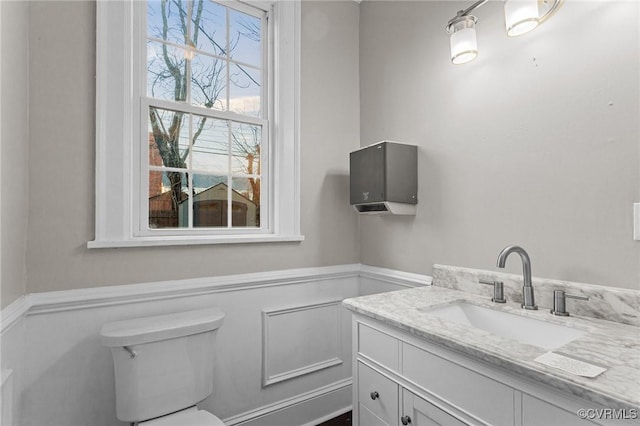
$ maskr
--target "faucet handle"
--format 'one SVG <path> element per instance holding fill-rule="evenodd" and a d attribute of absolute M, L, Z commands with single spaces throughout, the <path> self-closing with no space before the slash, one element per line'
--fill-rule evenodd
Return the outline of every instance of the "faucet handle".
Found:
<path fill-rule="evenodd" d="M 506 299 L 504 298 L 503 283 L 502 281 L 492 280 L 479 279 L 479 284 L 493 285 L 494 289 L 494 295 L 491 300 L 496 303 L 506 303 Z"/>
<path fill-rule="evenodd" d="M 549 312 L 553 315 L 560 316 L 570 316 L 569 312 L 566 311 L 566 298 L 569 298 L 579 300 L 589 300 L 589 297 L 567 294 L 562 290 L 554 290 L 553 299 L 553 309 Z"/>

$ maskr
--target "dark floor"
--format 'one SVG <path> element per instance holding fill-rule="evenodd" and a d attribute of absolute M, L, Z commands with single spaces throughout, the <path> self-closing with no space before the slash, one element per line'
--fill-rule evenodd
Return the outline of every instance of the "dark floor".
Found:
<path fill-rule="evenodd" d="M 322 423 L 316 426 L 351 426 L 352 422 L 351 418 L 352 416 L 352 412 L 350 411 L 346 413 L 334 418 Z"/>

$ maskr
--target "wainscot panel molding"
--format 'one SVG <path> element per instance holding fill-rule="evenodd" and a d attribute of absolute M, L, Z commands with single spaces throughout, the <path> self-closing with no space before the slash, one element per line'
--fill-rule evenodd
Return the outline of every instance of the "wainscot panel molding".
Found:
<path fill-rule="evenodd" d="M 344 363 L 340 357 L 342 352 L 341 335 L 341 299 L 331 302 L 299 306 L 283 309 L 263 311 L 263 386 L 267 386 L 337 365 Z"/>

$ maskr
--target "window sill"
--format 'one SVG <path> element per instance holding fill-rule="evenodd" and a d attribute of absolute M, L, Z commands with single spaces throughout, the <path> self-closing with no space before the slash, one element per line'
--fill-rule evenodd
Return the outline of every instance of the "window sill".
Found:
<path fill-rule="evenodd" d="M 94 240 L 87 243 L 88 249 L 111 248 L 142 247 L 171 246 L 198 245 L 225 244 L 259 243 L 282 242 L 299 242 L 304 240 L 304 235 L 275 235 L 253 234 L 245 235 L 223 236 L 176 237 L 138 237 L 134 239 L 122 240 Z"/>

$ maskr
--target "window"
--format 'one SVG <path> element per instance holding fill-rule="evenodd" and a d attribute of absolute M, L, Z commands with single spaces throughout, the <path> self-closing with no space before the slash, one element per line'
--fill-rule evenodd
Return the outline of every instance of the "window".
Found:
<path fill-rule="evenodd" d="M 298 146 L 299 1 L 255 2 L 196 0 L 151 0 L 145 3 L 133 0 L 126 2 L 97 2 L 97 75 L 96 238 L 88 247 L 103 247 L 301 240 L 299 225 Z"/>
<path fill-rule="evenodd" d="M 268 120 L 264 119 L 266 99 L 262 83 L 268 56 L 266 39 L 267 27 L 266 11 L 239 3 L 222 4 L 207 0 L 177 1 L 148 0 L 147 4 L 146 63 L 146 95 L 144 99 L 143 121 L 148 119 L 148 151 L 141 166 L 143 182 L 148 175 L 147 191 L 141 191 L 144 199 L 148 199 L 141 210 L 141 233 L 152 235 L 154 229 L 185 228 L 212 228 L 247 227 L 261 229 L 260 221 L 262 214 L 261 168 L 268 144 Z"/>

